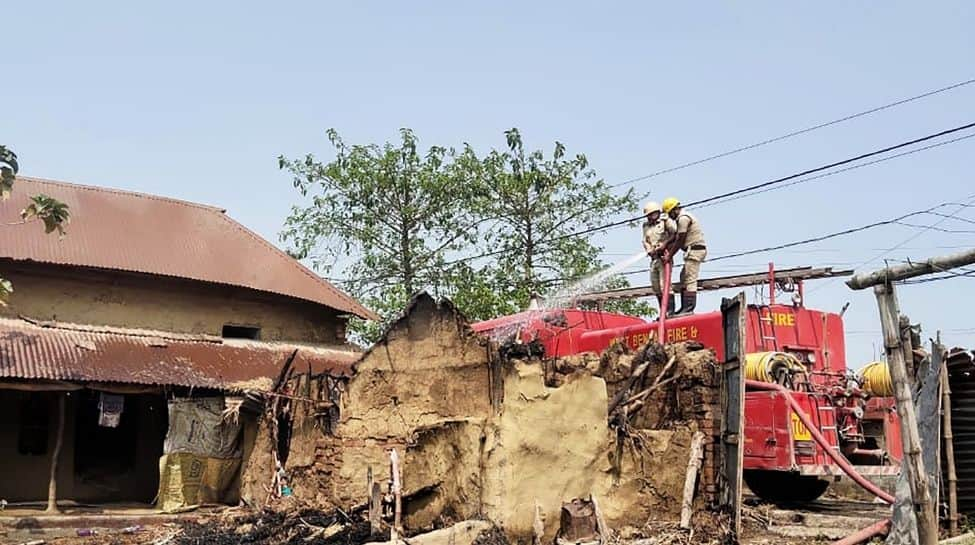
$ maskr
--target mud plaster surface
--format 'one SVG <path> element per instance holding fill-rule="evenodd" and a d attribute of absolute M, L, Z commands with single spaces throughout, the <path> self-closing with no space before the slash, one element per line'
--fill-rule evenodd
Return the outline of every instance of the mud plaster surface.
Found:
<path fill-rule="evenodd" d="M 545 387 L 542 365 L 518 362 L 505 381 L 505 401 L 501 417 L 489 423 L 485 449 L 483 504 L 485 512 L 511 536 L 530 536 L 536 505 L 541 513 L 546 539 L 553 538 L 558 528 L 558 517 L 562 502 L 595 494 L 608 524 L 615 527 L 626 525 L 642 526 L 650 517 L 664 518 L 677 516 L 690 445 L 691 430 L 687 428 L 671 430 L 640 430 L 624 443 L 622 469 L 616 472 L 612 462 L 616 446 L 616 434 L 607 424 L 607 393 L 604 381 L 583 371 L 566 377 L 559 388 Z"/>

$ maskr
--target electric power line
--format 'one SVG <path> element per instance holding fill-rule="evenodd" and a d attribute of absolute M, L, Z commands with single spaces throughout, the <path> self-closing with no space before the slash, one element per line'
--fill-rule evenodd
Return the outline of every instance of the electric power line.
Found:
<path fill-rule="evenodd" d="M 709 263 L 729 259 L 762 253 L 819 242 L 864 231 L 885 225 L 898 224 L 901 220 L 954 204 L 955 203 L 942 203 L 932 207 L 915 211 L 890 219 L 880 221 L 823 235 L 777 245 L 725 254 L 705 260 Z M 627 275 L 646 273 L 651 270 L 647 268 L 634 271 L 630 271 L 622 274 Z M 922 229 L 928 226 L 917 226 Z M 861 263 L 857 266 L 861 266 L 865 263 Z"/>
<path fill-rule="evenodd" d="M 975 273 L 971 272 L 963 272 L 961 273 L 946 273 L 939 276 L 933 276 L 915 279 L 903 280 L 904 281 L 895 282 L 900 285 L 907 285 L 922 284 L 932 282 L 965 277 L 971 278 L 975 277 Z"/>
<path fill-rule="evenodd" d="M 868 158 L 937 138 L 975 127 L 975 121 L 966 124 L 887 147 L 862 154 L 858 156 L 836 162 L 765 182 L 696 201 L 687 204 L 688 207 L 697 206 L 728 197 L 779 184 L 791 180 Z"/>
<path fill-rule="evenodd" d="M 975 194 L 965 197 L 969 200 L 963 203 L 950 202 L 943 205 L 926 210 L 922 213 L 930 212 L 944 206 L 955 206 L 958 208 L 952 213 L 944 216 L 941 220 L 926 226 L 921 226 L 920 232 L 913 234 L 894 246 L 882 251 L 873 257 L 857 265 L 854 269 L 858 269 L 884 257 L 894 251 L 904 246 L 945 222 L 956 217 L 961 211 L 971 207 L 973 202 L 975 202 Z M 823 288 L 833 283 L 838 279 L 834 278 L 815 286 L 806 292 L 807 294 Z"/>
<path fill-rule="evenodd" d="M 818 172 L 842 164 L 847 164 L 853 161 L 934 138 L 968 128 L 975 127 L 975 123 L 972 123 L 937 133 L 868 153 L 859 156 L 812 169 L 796 174 L 766 182 L 725 194 L 721 196 L 712 197 L 686 204 L 686 207 L 699 206 L 699 203 L 708 203 L 724 197 L 747 193 L 739 197 L 750 196 L 759 192 L 746 193 L 757 187 L 767 187 L 771 184 L 794 179 L 809 173 Z M 913 215 L 932 212 L 936 209 L 949 205 L 970 206 L 970 204 L 950 203 L 944 203 L 936 207 L 913 213 L 891 220 L 874 224 L 848 232 L 842 232 L 770 248 L 736 253 L 711 259 L 709 261 L 738 257 L 801 245 L 828 239 L 866 229 L 897 222 Z M 557 236 L 539 243 L 541 245 L 629 224 L 642 219 L 642 216 L 636 217 Z M 872 161 L 864 164 L 846 168 L 835 173 L 839 173 L 870 165 L 963 140 L 975 136 L 972 134 L 947 141 Z M 446 261 L 445 266 L 508 253 L 510 249 L 500 249 L 493 251 Z M 362 279 L 328 279 L 336 283 L 369 282 L 385 279 L 381 277 Z M 826 173 L 818 177 L 825 177 L 834 173 Z M 939 224 L 955 215 L 945 217 Z M 544 253 L 547 249 L 541 248 L 538 253 Z M 794 182 L 789 186 L 804 181 L 805 179 Z M 806 180 L 817 179 L 813 177 Z"/>
<path fill-rule="evenodd" d="M 684 208 L 695 208 L 705 204 L 740 195 L 749 196 L 761 193 L 755 190 L 770 187 L 820 172 L 906 147 L 975 127 L 975 122 L 973 122 L 897 144 L 817 167 L 743 188 L 691 202 L 685 204 Z M 553 237 L 547 241 L 542 241 L 541 244 L 554 242 L 568 238 L 589 234 L 633 223 L 643 219 L 643 215 L 629 218 Z M 911 153 L 903 153 L 873 161 L 862 166 L 866 166 L 907 155 Z M 975 134 L 951 140 L 943 143 L 944 145 L 957 142 L 975 135 Z M 916 151 L 924 151 L 938 146 L 933 145 L 922 148 Z M 845 170 L 853 170 L 852 167 Z"/>
<path fill-rule="evenodd" d="M 656 171 L 652 173 L 620 182 L 608 187 L 613 188 L 625 185 L 631 185 L 641 181 L 694 166 L 784 140 L 820 129 L 848 121 L 874 113 L 955 89 L 975 82 L 974 78 L 917 95 L 879 106 L 829 121 L 801 129 L 775 137 L 699 159 L 671 167 Z"/>
<path fill-rule="evenodd" d="M 720 205 L 735 201 L 741 199 L 769 192 L 783 189 L 797 185 L 833 176 L 891 160 L 951 144 L 964 140 L 975 137 L 975 133 L 929 145 L 919 148 L 884 157 L 867 162 L 820 174 L 806 178 L 801 178 L 779 186 L 771 187 L 740 195 L 734 196 L 695 207 L 697 209 Z"/>

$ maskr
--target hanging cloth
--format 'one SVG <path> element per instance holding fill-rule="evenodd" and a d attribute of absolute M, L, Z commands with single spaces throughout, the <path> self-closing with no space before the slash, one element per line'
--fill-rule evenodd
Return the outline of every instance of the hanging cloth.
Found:
<path fill-rule="evenodd" d="M 123 408 L 124 402 L 124 397 L 123 395 L 100 392 L 100 397 L 98 405 L 99 413 L 99 425 L 104 427 L 115 428 L 118 426 Z"/>

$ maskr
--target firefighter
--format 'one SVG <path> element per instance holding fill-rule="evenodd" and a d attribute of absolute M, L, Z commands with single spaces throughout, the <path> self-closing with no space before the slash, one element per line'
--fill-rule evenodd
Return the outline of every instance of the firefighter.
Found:
<path fill-rule="evenodd" d="M 663 201 L 662 208 L 663 213 L 667 214 L 676 224 L 676 233 L 669 242 L 666 249 L 670 256 L 674 256 L 678 250 L 682 250 L 684 263 L 680 275 L 680 280 L 682 284 L 681 301 L 681 306 L 676 315 L 693 313 L 696 306 L 699 273 L 701 264 L 707 256 L 707 251 L 704 236 L 699 221 L 689 213 L 684 211 L 678 199 L 670 197 Z"/>
<path fill-rule="evenodd" d="M 646 220 L 643 226 L 643 247 L 651 259 L 651 285 L 657 295 L 660 313 L 665 312 L 665 300 L 661 291 L 662 280 L 664 272 L 663 262 L 664 258 L 663 251 L 676 232 L 676 223 L 670 218 L 663 215 L 661 205 L 651 200 L 643 207 Z M 666 313 L 673 313 L 675 305 L 673 293 L 667 294 L 666 305 Z"/>

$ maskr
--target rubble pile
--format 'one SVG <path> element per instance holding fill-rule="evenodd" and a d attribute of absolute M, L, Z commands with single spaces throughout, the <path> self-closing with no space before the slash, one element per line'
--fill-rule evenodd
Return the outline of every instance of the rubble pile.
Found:
<path fill-rule="evenodd" d="M 327 512 L 313 509 L 287 510 L 282 511 L 265 509 L 238 516 L 209 518 L 202 521 L 185 523 L 169 542 L 173 545 L 237 545 L 241 543 L 256 543 L 270 545 L 341 545 L 366 543 L 371 539 L 370 523 L 359 515 L 346 516 L 337 511 Z"/>

